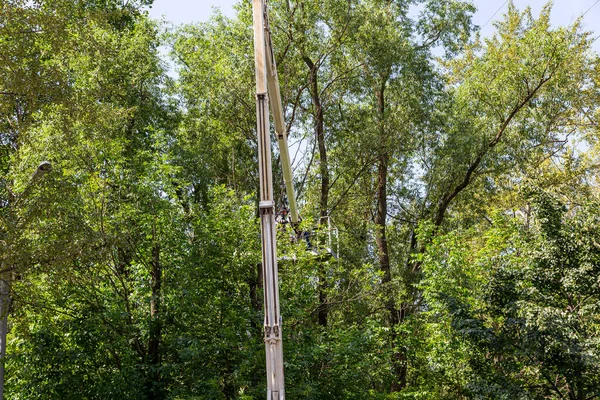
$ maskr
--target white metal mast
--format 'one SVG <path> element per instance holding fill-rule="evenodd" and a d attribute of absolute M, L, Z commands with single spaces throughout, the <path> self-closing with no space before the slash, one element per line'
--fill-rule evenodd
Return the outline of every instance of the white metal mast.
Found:
<path fill-rule="evenodd" d="M 265 316 L 264 320 L 267 380 L 267 400 L 285 400 L 281 319 L 279 305 L 279 295 L 278 272 L 276 248 L 275 207 L 273 191 L 268 105 L 269 101 L 272 109 L 276 136 L 278 141 L 286 190 L 290 207 L 291 220 L 294 227 L 298 226 L 299 216 L 292 181 L 292 173 L 278 79 L 269 27 L 266 0 L 253 0 L 253 13 L 256 86 L 256 104 L 260 184 L 260 200 L 259 204 L 261 223 L 262 260 L 264 291 Z"/>

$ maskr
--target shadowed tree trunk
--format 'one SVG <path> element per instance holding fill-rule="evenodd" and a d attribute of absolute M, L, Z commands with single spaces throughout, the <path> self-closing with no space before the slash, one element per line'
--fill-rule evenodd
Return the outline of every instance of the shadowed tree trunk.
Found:
<path fill-rule="evenodd" d="M 250 322 L 252 328 L 256 329 L 259 334 L 262 332 L 262 323 L 259 323 L 261 317 L 257 317 L 262 311 L 262 297 L 259 295 L 263 288 L 262 275 L 262 263 L 258 262 L 253 269 L 251 267 L 251 276 L 249 280 L 250 296 L 251 303 L 253 314 L 251 317 Z"/>
<path fill-rule="evenodd" d="M 377 103 L 377 112 L 379 120 L 379 152 L 377 166 L 376 211 L 374 220 L 375 228 L 375 238 L 378 252 L 379 266 L 382 275 L 382 283 L 384 292 L 385 306 L 388 316 L 388 321 L 391 331 L 391 342 L 393 347 L 392 366 L 394 373 L 394 378 L 391 388 L 391 392 L 397 392 L 406 387 L 407 369 L 407 360 L 406 349 L 402 347 L 398 348 L 396 343 L 397 339 L 397 326 L 404 320 L 404 314 L 396 307 L 394 294 L 391 286 L 392 278 L 386 228 L 388 204 L 387 199 L 387 191 L 390 155 L 387 146 L 388 139 L 385 121 L 386 116 L 385 90 L 388 77 L 383 77 L 380 86 L 374 91 Z"/>
<path fill-rule="evenodd" d="M 161 387 L 160 358 L 160 347 L 162 331 L 162 325 L 160 313 L 161 294 L 162 284 L 162 268 L 160 260 L 160 247 L 156 233 L 156 228 L 153 226 L 153 236 L 154 244 L 152 249 L 151 274 L 150 326 L 149 328 L 148 351 L 148 358 L 150 363 L 148 399 L 153 400 L 160 400 L 164 399 L 164 394 Z"/>
<path fill-rule="evenodd" d="M 321 218 L 328 216 L 328 203 L 330 184 L 330 178 L 328 166 L 327 152 L 325 144 L 324 123 L 323 107 L 321 101 L 318 83 L 318 64 L 313 63 L 308 57 L 304 57 L 304 61 L 309 69 L 309 77 L 310 83 L 309 88 L 314 109 L 313 119 L 314 118 L 315 133 L 319 155 L 319 169 L 321 180 L 321 187 L 319 205 Z M 321 326 L 327 326 L 328 321 L 327 290 L 327 278 L 326 276 L 325 263 L 319 263 L 318 278 L 318 297 L 319 301 L 318 312 L 318 321 Z"/>

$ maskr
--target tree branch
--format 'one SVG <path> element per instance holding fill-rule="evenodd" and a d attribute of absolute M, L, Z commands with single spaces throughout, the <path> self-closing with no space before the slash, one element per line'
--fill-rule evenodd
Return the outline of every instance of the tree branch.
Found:
<path fill-rule="evenodd" d="M 436 228 L 442 224 L 448 207 L 454 198 L 464 190 L 471 182 L 474 173 L 479 166 L 485 155 L 499 143 L 509 125 L 515 117 L 527 104 L 542 87 L 546 83 L 552 78 L 553 73 L 546 77 L 542 77 L 534 89 L 529 92 L 525 98 L 514 107 L 508 116 L 504 121 L 493 139 L 489 141 L 487 145 L 477 156 L 468 168 L 461 182 L 450 192 L 446 192 L 440 201 L 438 207 L 434 220 L 434 224 Z"/>

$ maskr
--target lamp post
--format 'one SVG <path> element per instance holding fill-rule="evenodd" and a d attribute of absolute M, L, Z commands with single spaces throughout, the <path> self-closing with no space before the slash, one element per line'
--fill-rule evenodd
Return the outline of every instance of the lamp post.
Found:
<path fill-rule="evenodd" d="M 6 354 L 6 342 L 8 327 L 8 315 L 10 311 L 11 300 L 10 293 L 10 271 L 5 272 L 1 272 L 4 268 L 0 259 L 0 345 L 0 400 L 3 400 L 4 396 L 4 381 Z M 15 202 L 16 204 L 20 200 L 43 175 L 52 170 L 51 162 L 43 161 L 32 175 L 24 191 L 19 196 Z"/>
<path fill-rule="evenodd" d="M 52 164 L 48 161 L 45 161 L 41 162 L 36 170 L 33 174 L 31 178 L 29 186 L 36 181 L 43 175 L 48 172 L 52 171 Z"/>

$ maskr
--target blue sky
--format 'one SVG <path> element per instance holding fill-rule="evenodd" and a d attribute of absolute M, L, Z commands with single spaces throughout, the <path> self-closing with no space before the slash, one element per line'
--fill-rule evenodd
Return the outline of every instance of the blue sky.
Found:
<path fill-rule="evenodd" d="M 238 0 L 222 0 L 218 1 L 210 0 L 154 0 L 154 4 L 150 10 L 150 15 L 155 18 L 159 19 L 164 16 L 165 20 L 173 23 L 177 25 L 183 23 L 191 23 L 201 21 L 206 21 L 212 13 L 214 8 L 219 8 L 225 15 L 234 16 L 233 6 Z"/>
<path fill-rule="evenodd" d="M 165 20 L 177 25 L 183 23 L 190 23 L 207 20 L 215 7 L 220 9 L 224 14 L 230 16 L 234 15 L 233 6 L 238 0 L 155 0 L 150 13 L 152 17 L 160 19 L 163 15 Z M 554 0 L 553 23 L 559 25 L 567 25 L 580 15 L 593 6 L 584 18 L 586 29 L 595 31 L 597 35 L 600 34 L 600 0 Z M 474 0 L 474 4 L 478 7 L 478 11 L 475 15 L 474 22 L 480 26 L 484 25 L 495 12 L 500 9 L 491 21 L 499 19 L 507 6 L 504 0 Z M 513 0 L 519 10 L 530 5 L 535 15 L 548 0 Z M 490 21 L 482 30 L 483 35 L 489 35 L 493 30 L 493 26 Z"/>

